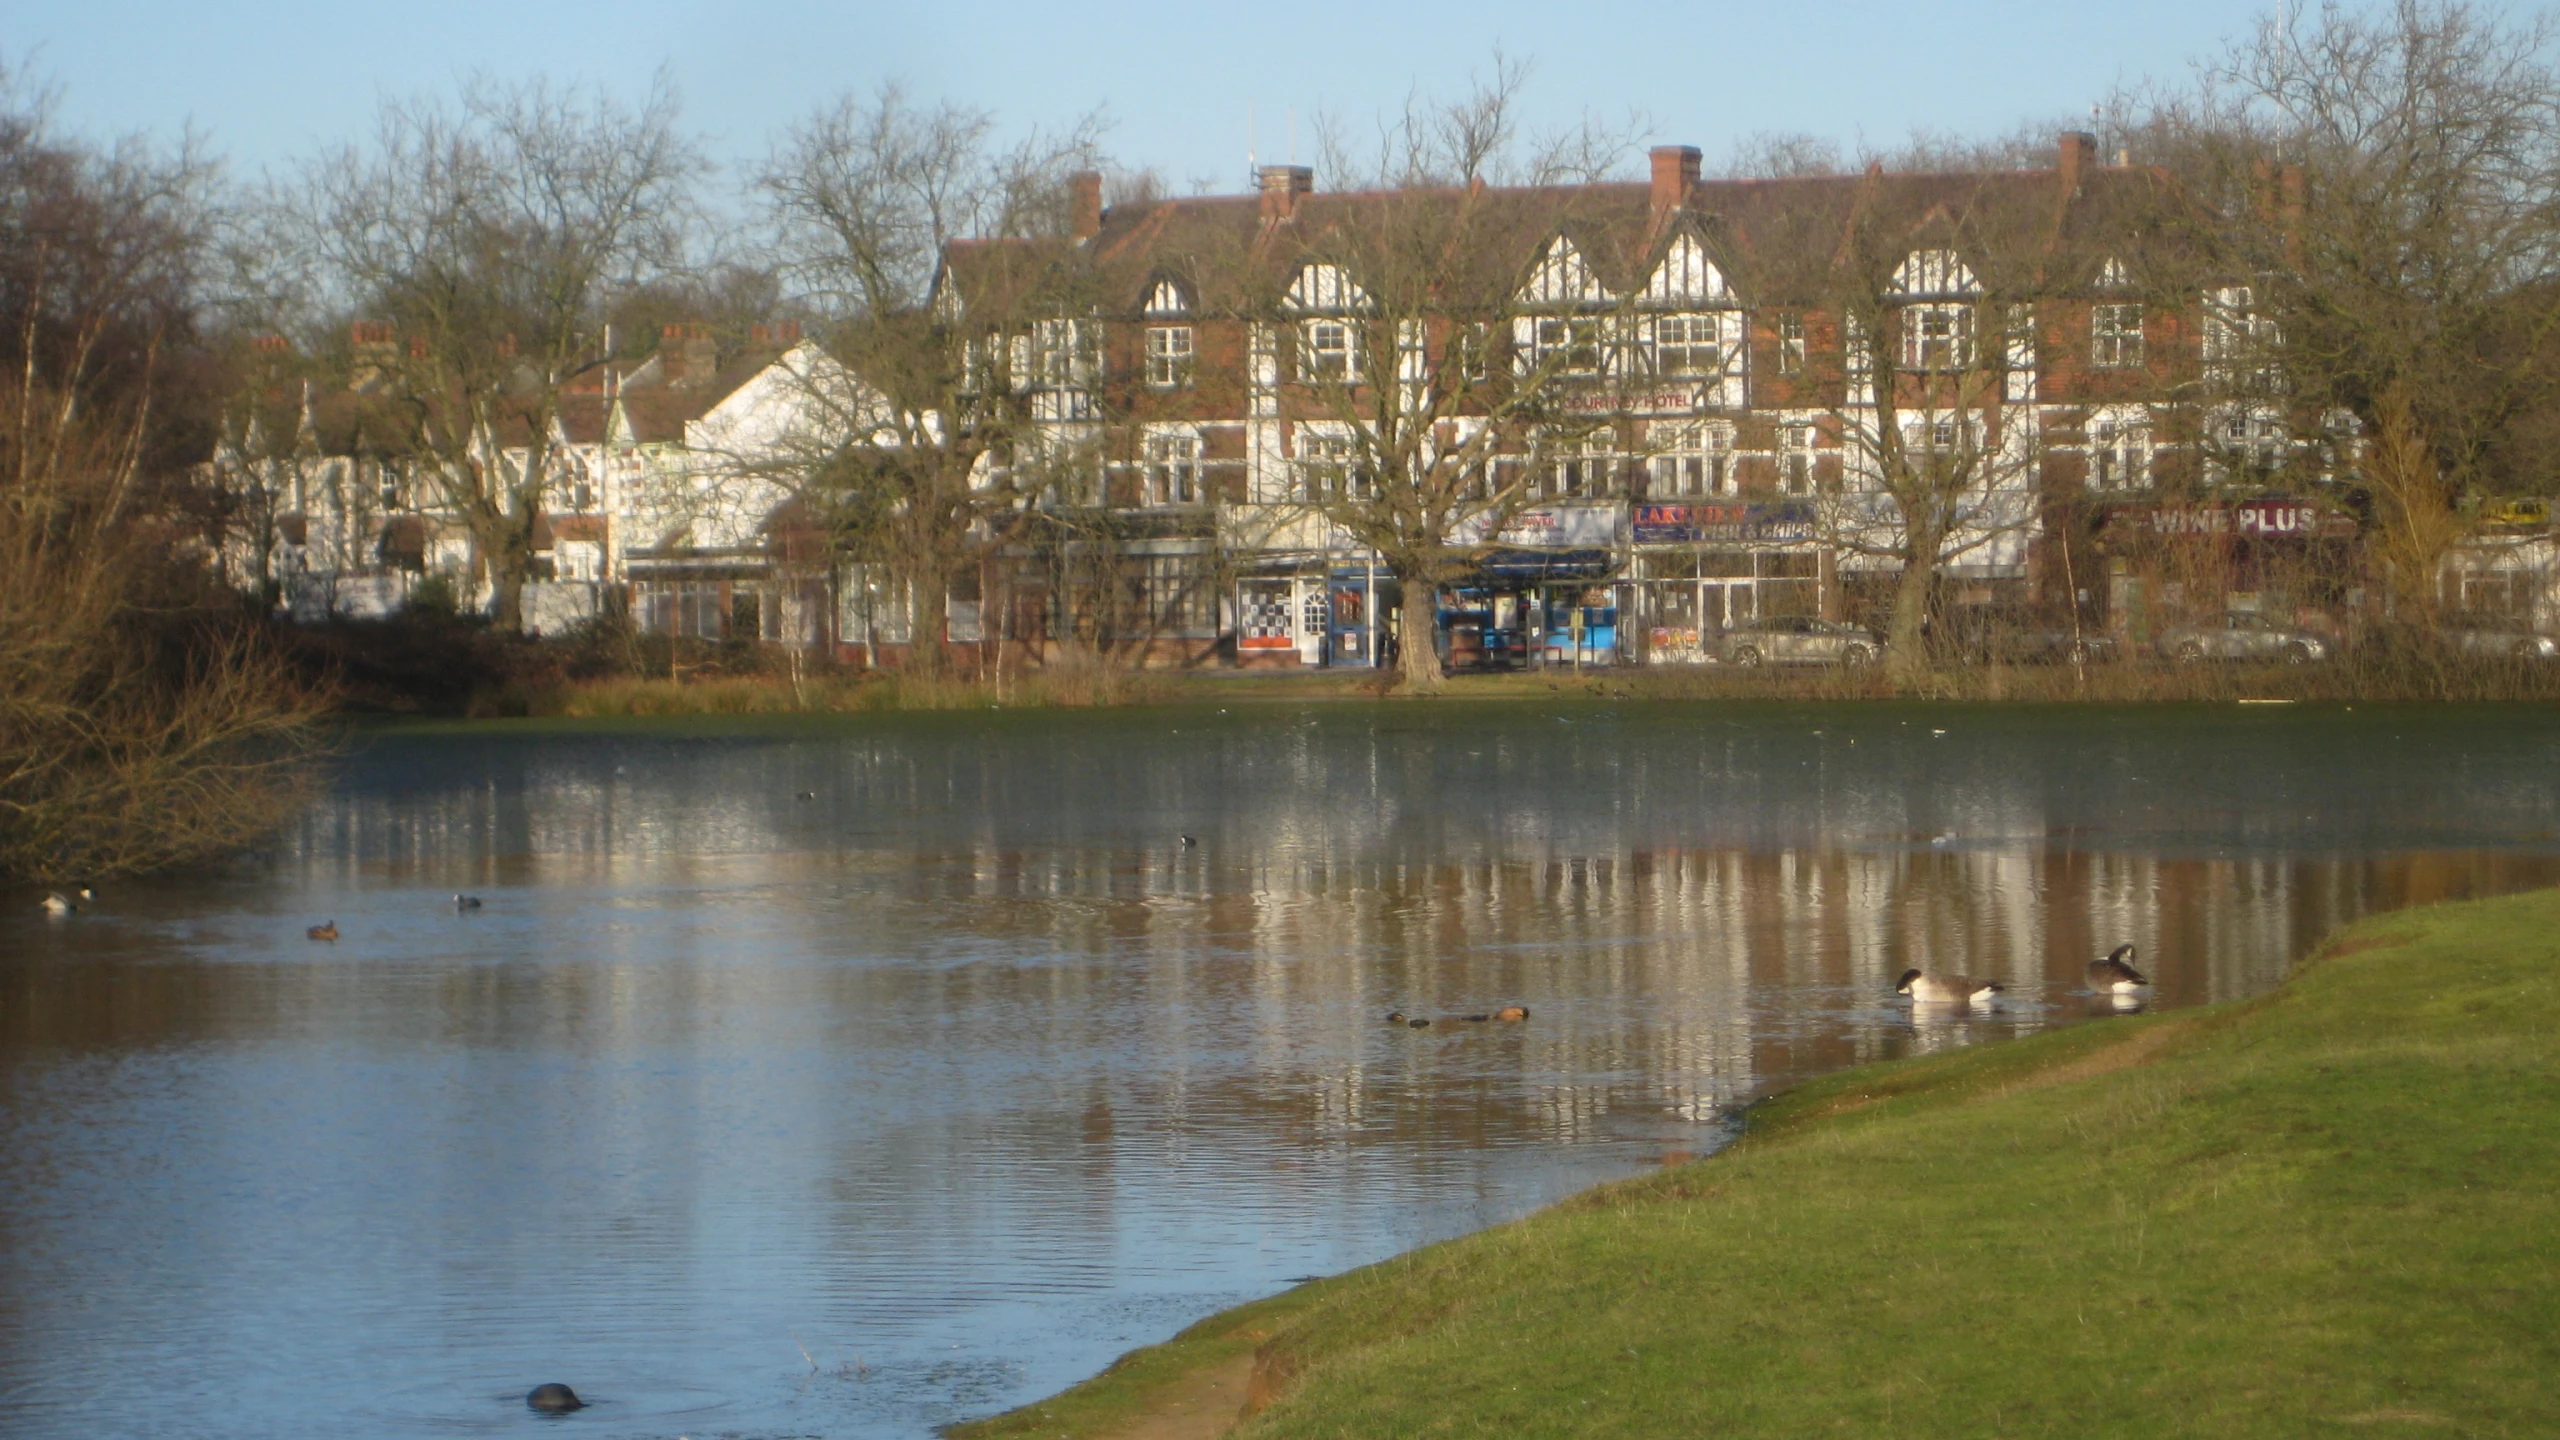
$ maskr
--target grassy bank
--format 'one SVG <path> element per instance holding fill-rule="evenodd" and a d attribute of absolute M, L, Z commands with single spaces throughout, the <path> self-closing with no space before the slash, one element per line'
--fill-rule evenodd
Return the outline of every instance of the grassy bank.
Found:
<path fill-rule="evenodd" d="M 1259 1410 L 1238 1436 L 1542 1435 L 2029 1436 L 2548 1434 L 2560 1404 L 2560 895 L 2560 891 L 2383 915 L 2352 928 L 2275 995 L 2237 1006 L 2092 1023 L 2009 1044 L 1843 1073 L 1763 1105 L 1739 1145 L 1715 1158 L 1602 1189 L 1524 1221 L 1308 1286 L 1206 1322 L 1064 1395 L 957 1432 L 962 1437 L 1156 1434 L 1182 1377 L 1252 1361 Z"/>

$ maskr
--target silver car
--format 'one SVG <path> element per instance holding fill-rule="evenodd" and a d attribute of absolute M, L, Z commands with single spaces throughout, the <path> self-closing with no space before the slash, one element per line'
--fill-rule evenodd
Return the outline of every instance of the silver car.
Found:
<path fill-rule="evenodd" d="M 2524 622 L 2490 616 L 2466 616 L 2449 619 L 2439 633 L 2447 646 L 2458 654 L 2473 658 L 2540 660 L 2560 659 L 2560 639 L 2532 631 Z"/>
<path fill-rule="evenodd" d="M 2186 665 L 2211 660 L 2238 661 L 2281 661 L 2295 666 L 2325 659 L 2330 655 L 2330 642 L 2314 632 L 2278 625 L 2261 614 L 2236 612 L 2211 620 L 2172 627 L 2159 636 L 2156 647 L 2161 655 Z"/>
<path fill-rule="evenodd" d="M 1884 648 L 1876 636 L 1862 628 L 1834 623 L 1808 616 L 1772 616 L 1737 624 L 1722 632 L 1717 655 L 1725 663 L 1748 668 L 1769 664 L 1802 664 L 1862 666 L 1877 659 Z"/>

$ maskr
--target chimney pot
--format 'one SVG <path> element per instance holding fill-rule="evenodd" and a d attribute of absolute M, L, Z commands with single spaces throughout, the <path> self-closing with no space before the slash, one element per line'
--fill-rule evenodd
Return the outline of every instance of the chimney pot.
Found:
<path fill-rule="evenodd" d="M 1699 182 L 1703 154 L 1696 146 L 1655 146 L 1649 152 L 1651 164 L 1651 208 L 1658 215 L 1683 207 L 1687 202 L 1689 193 Z"/>
<path fill-rule="evenodd" d="M 1072 212 L 1072 237 L 1079 241 L 1091 239 L 1098 234 L 1101 225 L 1102 205 L 1102 177 L 1098 172 L 1087 170 L 1072 173 L 1068 178 Z"/>
<path fill-rule="evenodd" d="M 1293 215 L 1297 198 L 1312 191 L 1313 172 L 1311 167 L 1289 165 L 1261 166 L 1258 173 L 1261 216 L 1265 222 L 1285 220 Z"/>

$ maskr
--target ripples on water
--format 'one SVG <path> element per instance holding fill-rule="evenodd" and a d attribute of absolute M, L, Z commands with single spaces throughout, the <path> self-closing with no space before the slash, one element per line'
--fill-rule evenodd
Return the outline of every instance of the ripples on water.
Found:
<path fill-rule="evenodd" d="M 840 725 L 416 735 L 375 740 L 274 856 L 224 877 L 111 890 L 93 914 L 50 925 L 20 896 L 0 930 L 0 1430 L 15 1436 L 531 1433 L 524 1390 L 560 1378 L 600 1403 L 568 1422 L 584 1434 L 909 1435 L 1044 1394 L 1217 1308 L 1517 1215 L 1580 1187 L 1721 1143 L 1742 1103 L 1819 1070 L 2085 1018 L 2079 966 L 2130 938 L 2174 1005 L 2262 991 L 2326 929 L 2373 908 L 2560 881 L 2559 721 L 2534 711 L 2050 710 L 1245 705 L 1147 712 L 900 717 Z M 1905 965 L 2003 977 L 2016 1000 L 1996 1015 L 1918 1027 L 1885 993 Z M 1383 1013 L 1469 1014 L 1526 1003 L 1529 1024 L 1389 1028 Z M 325 918 L 346 937 L 333 947 L 300 938 Z"/>

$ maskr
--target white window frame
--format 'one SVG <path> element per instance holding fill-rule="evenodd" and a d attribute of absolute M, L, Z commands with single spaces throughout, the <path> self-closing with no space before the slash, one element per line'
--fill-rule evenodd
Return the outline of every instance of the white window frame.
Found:
<path fill-rule="evenodd" d="M 1525 348 L 1526 370 L 1544 370 L 1553 375 L 1582 378 L 1600 376 L 1610 342 L 1603 316 L 1576 314 L 1551 314 L 1524 318 L 1530 344 Z M 1561 357 L 1551 366 L 1550 357 Z"/>
<path fill-rule="evenodd" d="M 2143 306 L 2136 302 L 2102 301 L 2091 306 L 2091 363 L 2094 368 L 2104 370 L 2138 369 L 2144 364 L 2145 355 Z"/>
<path fill-rule="evenodd" d="M 1776 317 L 1777 371 L 1783 375 L 1800 375 L 1806 372 L 1808 360 L 1805 320 L 1801 313 L 1787 313 Z"/>
<path fill-rule="evenodd" d="M 1358 384 L 1364 370 L 1360 322 L 1348 316 L 1319 316 L 1302 320 L 1300 330 L 1300 378 L 1310 383 Z"/>
<path fill-rule="evenodd" d="M 1972 364 L 1975 335 L 1975 305 L 1961 302 L 1930 302 L 1905 305 L 1900 313 L 1901 365 L 1905 371 L 1922 372 L 1963 370 Z"/>
<path fill-rule="evenodd" d="M 2143 491 L 2152 488 L 2151 463 L 2153 453 L 2152 432 L 2148 416 L 2134 417 L 2102 411 L 2087 422 L 2086 438 L 2087 458 L 2086 489 L 2105 492 Z"/>
<path fill-rule="evenodd" d="M 1783 422 L 1779 427 L 1778 464 L 1778 487 L 1781 494 L 1789 496 L 1813 495 L 1817 482 L 1816 457 L 1818 452 L 1816 427 L 1810 421 Z"/>
<path fill-rule="evenodd" d="M 1142 503 L 1151 507 L 1190 506 L 1204 503 L 1203 473 L 1200 461 L 1200 442 L 1197 434 L 1186 431 L 1151 431 L 1144 436 L 1143 484 Z"/>
<path fill-rule="evenodd" d="M 1615 427 L 1603 425 L 1581 435 L 1544 435 L 1537 443 L 1537 471 L 1540 494 L 1549 499 L 1605 498 L 1616 492 L 1623 456 L 1618 447 Z"/>
<path fill-rule="evenodd" d="M 1723 373 L 1725 356 L 1722 318 L 1710 313 L 1686 312 L 1653 317 L 1648 326 L 1650 359 L 1654 375 L 1669 378 L 1715 378 Z"/>
<path fill-rule="evenodd" d="M 1295 467 L 1299 475 L 1299 494 L 1306 503 L 1319 504 L 1332 500 L 1360 502 L 1375 498 L 1374 474 L 1363 462 L 1361 448 L 1353 435 L 1303 427 L 1296 435 Z"/>
<path fill-rule="evenodd" d="M 1734 494 L 1736 486 L 1732 460 L 1734 432 L 1730 425 L 1709 423 L 1668 427 L 1664 444 L 1649 457 L 1650 493 L 1654 498 L 1694 498 Z"/>
<path fill-rule="evenodd" d="M 1146 384 L 1155 389 L 1184 389 L 1191 387 L 1195 357 L 1195 336 L 1193 327 L 1187 324 L 1149 325 L 1146 331 Z"/>

